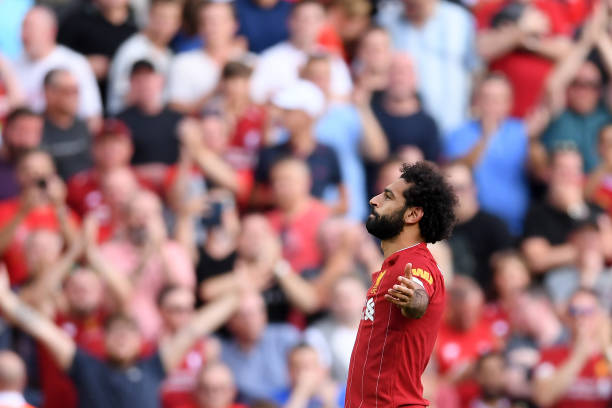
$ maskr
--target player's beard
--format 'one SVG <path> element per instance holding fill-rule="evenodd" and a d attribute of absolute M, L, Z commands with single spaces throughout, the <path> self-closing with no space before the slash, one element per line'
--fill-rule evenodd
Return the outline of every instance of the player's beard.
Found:
<path fill-rule="evenodd" d="M 389 215 L 380 215 L 374 212 L 376 211 L 372 207 L 371 213 L 366 222 L 366 228 L 370 234 L 371 234 L 382 241 L 388 240 L 394 238 L 402 232 L 404 225 L 404 221 L 403 219 L 406 208 L 403 208 Z"/>

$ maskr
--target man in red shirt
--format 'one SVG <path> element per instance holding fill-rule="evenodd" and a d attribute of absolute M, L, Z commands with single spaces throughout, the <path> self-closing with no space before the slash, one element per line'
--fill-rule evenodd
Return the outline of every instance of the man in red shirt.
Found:
<path fill-rule="evenodd" d="M 536 366 L 533 399 L 539 406 L 554 408 L 608 408 L 612 400 L 612 377 L 611 366 L 612 348 L 610 336 L 610 321 L 595 292 L 585 289 L 578 289 L 570 299 L 567 309 L 568 321 L 572 339 L 570 344 L 547 348 L 541 351 L 540 363 Z"/>
<path fill-rule="evenodd" d="M 445 304 L 445 287 L 442 275 L 426 244 L 436 242 L 449 236 L 455 219 L 453 210 L 457 200 L 452 189 L 435 168 L 423 161 L 415 164 L 402 166 L 400 178 L 386 187 L 384 191 L 370 200 L 372 212 L 367 221 L 366 226 L 369 232 L 380 240 L 385 259 L 380 271 L 372 275 L 373 285 L 369 290 L 351 359 L 347 384 L 345 408 L 370 407 L 390 408 L 395 407 L 419 407 L 428 406 L 429 402 L 423 398 L 421 378 L 433 349 Z"/>

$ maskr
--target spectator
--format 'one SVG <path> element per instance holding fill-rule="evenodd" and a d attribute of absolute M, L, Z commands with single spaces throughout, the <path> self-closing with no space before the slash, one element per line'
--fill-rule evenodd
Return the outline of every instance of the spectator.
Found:
<path fill-rule="evenodd" d="M 49 320 L 22 303 L 10 290 L 5 272 L 2 277 L 0 308 L 16 325 L 46 346 L 56 362 L 73 380 L 77 389 L 80 407 L 104 408 L 108 407 L 159 406 L 158 396 L 159 386 L 164 377 L 178 365 L 184 354 L 200 336 L 216 329 L 230 316 L 238 303 L 238 294 L 234 292 L 198 311 L 191 321 L 183 329 L 163 343 L 151 357 L 140 359 L 139 355 L 142 342 L 136 323 L 129 318 L 119 315 L 109 319 L 105 327 L 105 350 L 108 361 L 102 361 L 79 348 L 71 338 Z M 133 375 L 136 371 L 141 375 Z"/>
<path fill-rule="evenodd" d="M 287 355 L 290 350 L 299 340 L 299 335 L 296 329 L 286 324 L 268 324 L 263 298 L 255 292 L 244 294 L 238 310 L 228 323 L 228 329 L 232 335 L 231 339 L 222 342 L 222 359 L 232 370 L 241 399 L 247 401 L 258 399 L 272 398 L 277 390 L 288 386 L 287 361 Z"/>
<path fill-rule="evenodd" d="M 288 368 L 291 385 L 288 388 L 280 390 L 275 397 L 276 402 L 286 408 L 331 407 L 339 407 L 344 406 L 345 392 L 343 387 L 339 387 L 330 377 L 328 372 L 322 365 L 315 349 L 305 343 L 300 343 L 295 346 L 289 351 L 288 358 Z"/>
<path fill-rule="evenodd" d="M 33 408 L 33 406 L 29 405 L 23 396 L 23 392 L 27 382 L 26 375 L 26 368 L 24 363 L 20 357 L 15 353 L 11 351 L 0 351 L 0 406 L 8 408 Z"/>
<path fill-rule="evenodd" d="M 67 70 L 61 69 L 52 69 L 46 75 L 44 81 L 44 87 L 46 106 L 44 117 L 45 121 L 41 147 L 49 152 L 53 158 L 59 174 L 63 180 L 67 180 L 77 173 L 91 168 L 91 137 L 86 123 L 77 117 L 79 90 L 77 79 Z"/>
<path fill-rule="evenodd" d="M 571 298 L 567 310 L 567 316 L 571 333 L 571 343 L 542 350 L 540 362 L 534 372 L 534 401 L 541 406 L 555 407 L 584 406 L 588 404 L 595 406 L 607 406 L 612 399 L 612 388 L 597 387 L 597 384 L 608 384 L 612 381 L 611 374 L 607 371 L 603 372 L 596 368 L 606 363 L 607 356 L 610 351 L 610 325 L 608 313 L 604 311 L 596 294 L 588 290 L 578 290 Z"/>
<path fill-rule="evenodd" d="M 22 22 L 27 12 L 34 4 L 33 0 L 14 0 L 3 2 L 0 6 L 0 54 L 4 54 L 8 59 L 13 60 L 17 59 L 22 54 L 22 39 L 20 33 Z"/>
<path fill-rule="evenodd" d="M 159 337 L 162 323 L 156 307 L 156 296 L 164 285 L 173 284 L 194 289 L 195 283 L 193 268 L 187 253 L 180 245 L 167 238 L 160 200 L 152 193 L 147 191 L 140 191 L 133 195 L 128 203 L 124 236 L 102 245 L 101 250 L 102 255 L 112 267 L 131 280 L 133 285 L 133 293 L 129 300 L 127 308 L 131 315 L 136 319 L 144 339 L 154 341 Z"/>
<path fill-rule="evenodd" d="M 510 399 L 506 395 L 505 388 L 506 362 L 504 356 L 500 353 L 489 353 L 480 357 L 476 363 L 475 368 L 475 377 L 480 387 L 480 392 L 478 398 L 472 401 L 470 405 L 471 408 L 484 408 L 511 407 Z"/>
<path fill-rule="evenodd" d="M 478 27 L 477 41 L 479 54 L 488 64 L 490 70 L 504 73 L 511 84 L 514 96 L 513 106 L 510 112 L 512 116 L 523 117 L 530 113 L 543 95 L 545 82 L 556 62 L 567 54 L 571 46 L 569 35 L 571 27 L 560 3 L 537 0 L 518 5 L 504 0 L 494 0 L 483 5 L 475 11 Z"/>
<path fill-rule="evenodd" d="M 363 92 L 367 95 L 373 92 L 382 91 L 387 88 L 389 77 L 389 70 L 393 55 L 391 39 L 387 31 L 381 27 L 373 26 L 363 33 L 355 58 L 352 64 L 352 69 L 355 80 L 355 92 Z"/>
<path fill-rule="evenodd" d="M 161 405 L 165 408 L 180 408 L 192 401 L 192 395 L 196 388 L 198 373 L 209 364 L 214 364 L 220 352 L 220 347 L 219 343 L 210 338 L 204 338 L 199 339 L 185 355 L 177 368 L 171 372 L 161 386 Z M 164 332 L 161 343 L 175 335 L 188 324 L 194 313 L 195 299 L 194 292 L 187 288 L 176 286 L 165 286 L 158 295 L 158 304 L 164 324 Z"/>
<path fill-rule="evenodd" d="M 395 54 L 392 59 L 389 69 L 389 76 L 388 83 L 384 91 L 376 92 L 372 95 L 371 106 L 378 120 L 387 137 L 390 151 L 397 152 L 402 148 L 408 146 L 417 146 L 423 153 L 426 160 L 437 161 L 440 153 L 440 142 L 438 129 L 433 119 L 424 111 L 417 95 L 417 80 L 413 59 L 406 54 Z M 407 133 L 406 129 L 411 129 Z"/>
<path fill-rule="evenodd" d="M 195 393 L 195 402 L 191 405 L 186 405 L 181 408 L 246 408 L 246 406 L 235 402 L 237 391 L 231 370 L 224 364 L 220 362 L 213 362 L 204 366 L 199 374 L 197 387 Z"/>
<path fill-rule="evenodd" d="M 19 194 L 19 185 L 16 173 L 16 165 L 22 155 L 31 149 L 38 147 L 42 139 L 43 122 L 40 116 L 29 109 L 24 107 L 12 110 L 7 116 L 2 135 L 2 145 L 0 145 L 0 199 L 3 200 L 15 197 Z"/>
<path fill-rule="evenodd" d="M 242 57 L 246 50 L 246 44 L 236 37 L 238 26 L 233 5 L 228 2 L 199 2 L 193 12 L 197 19 L 198 34 L 204 42 L 204 47 L 177 55 L 170 68 L 168 84 L 169 101 L 173 108 L 183 113 L 198 113 L 205 106 L 216 87 L 219 79 L 221 68 L 228 62 Z"/>
<path fill-rule="evenodd" d="M 99 124 L 102 111 L 102 107 L 99 90 L 96 83 L 94 75 L 86 59 L 81 55 L 64 46 L 56 44 L 57 22 L 51 10 L 41 6 L 36 6 L 28 12 L 23 23 L 22 32 L 25 53 L 16 62 L 15 67 L 20 83 L 24 88 L 28 105 L 36 111 L 44 111 L 43 81 L 45 76 L 52 68 L 66 68 L 74 75 L 78 82 L 79 94 L 78 113 L 80 118 L 87 120 L 91 130 L 96 129 Z"/>
<path fill-rule="evenodd" d="M 408 52 L 416 62 L 416 69 L 419 79 L 419 91 L 423 99 L 424 109 L 434 117 L 443 134 L 459 126 L 467 115 L 471 84 L 471 75 L 480 64 L 476 49 L 474 20 L 469 13 L 457 5 L 437 0 L 426 2 L 411 0 L 404 0 L 400 2 L 390 2 L 378 10 L 378 22 L 389 31 L 394 47 L 402 52 Z M 447 84 L 452 84 L 453 92 L 447 92 Z"/>
<path fill-rule="evenodd" d="M 475 88 L 474 109 L 477 119 L 466 123 L 448 136 L 445 150 L 447 158 L 460 160 L 473 169 L 475 182 L 478 189 L 478 199 L 484 209 L 501 218 L 505 221 L 513 235 L 521 234 L 523 218 L 528 206 L 529 196 L 526 174 L 529 144 L 526 127 L 523 122 L 509 117 L 512 98 L 512 90 L 506 78 L 498 74 L 490 74 Z"/>
<path fill-rule="evenodd" d="M 24 104 L 24 96 L 21 88 L 21 84 L 19 83 L 11 61 L 9 60 L 0 52 L 0 135 L 2 130 L 2 126 L 7 115 L 14 109 Z"/>
<path fill-rule="evenodd" d="M 477 190 L 468 167 L 462 164 L 454 164 L 445 168 L 445 174 L 457 195 L 458 199 L 458 205 L 456 209 L 457 222 L 453 234 L 448 241 L 453 251 L 453 263 L 457 273 L 468 275 L 481 285 L 486 294 L 490 297 L 492 293 L 493 275 L 490 265 L 491 257 L 495 252 L 509 248 L 512 244 L 512 239 L 504 222 L 496 216 L 480 208 L 477 198 Z"/>
<path fill-rule="evenodd" d="M 280 43 L 264 51 L 259 59 L 253 75 L 252 94 L 254 101 L 261 103 L 269 101 L 277 92 L 288 87 L 299 78 L 299 68 L 306 62 L 308 56 L 321 51 L 317 41 L 325 19 L 325 11 L 322 5 L 313 0 L 298 2 L 293 8 L 288 23 L 290 34 L 289 40 Z M 347 67 L 340 57 L 332 57 L 331 66 L 331 95 L 335 98 L 347 97 L 351 91 L 352 87 L 350 75 Z"/>
<path fill-rule="evenodd" d="M 474 381 L 473 374 L 474 365 L 480 355 L 498 348 L 497 339 L 488 320 L 483 317 L 483 308 L 484 296 L 481 289 L 471 278 L 459 275 L 454 277 L 448 289 L 447 317 L 442 323 L 439 331 L 435 356 L 439 372 L 445 380 L 456 386 L 462 407 L 467 407 L 469 402 L 477 395 L 477 387 Z"/>
<path fill-rule="evenodd" d="M 612 124 L 606 124 L 599 132 L 597 149 L 598 147 L 599 164 L 589 175 L 585 187 L 585 193 L 587 198 L 612 214 L 612 186 L 611 182 L 612 170 Z"/>
<path fill-rule="evenodd" d="M 172 53 L 168 46 L 170 41 L 178 30 L 181 20 L 181 2 L 177 0 L 153 0 L 150 5 L 147 24 L 141 32 L 134 34 L 122 43 L 114 55 L 108 73 L 108 84 L 107 109 L 110 114 L 117 114 L 130 104 L 128 100 L 130 71 L 135 62 L 144 59 L 149 60 L 154 66 L 156 71 L 167 76 L 172 57 Z"/>
<path fill-rule="evenodd" d="M 69 243 L 76 238 L 77 229 L 75 218 L 65 203 L 65 186 L 56 173 L 51 157 L 45 152 L 38 150 L 33 150 L 21 156 L 17 166 L 17 178 L 21 189 L 19 197 L 3 201 L 0 205 L 0 253 L 6 266 L 13 285 L 22 283 L 28 279 L 24 253 L 26 240 L 32 231 L 42 227 L 57 231 L 61 231 Z"/>
<path fill-rule="evenodd" d="M 102 91 L 106 91 L 106 82 L 112 57 L 122 43 L 138 30 L 129 6 L 129 0 L 96 0 L 90 3 L 80 5 L 62 21 L 58 35 L 58 42 L 82 54 L 87 58 L 92 70 L 100 85 Z"/>
<path fill-rule="evenodd" d="M 134 150 L 132 158 L 132 164 L 137 165 L 159 163 L 167 165 L 174 164 L 178 158 L 178 149 L 177 126 L 182 117 L 179 113 L 165 106 L 163 99 L 164 78 L 149 61 L 140 60 L 133 65 L 130 75 L 130 99 L 132 103 L 127 109 L 117 116 L 122 121 L 130 128 Z"/>
<path fill-rule="evenodd" d="M 583 170 L 581 156 L 575 149 L 559 149 L 552 154 L 548 191 L 544 201 L 532 205 L 525 219 L 525 228 L 522 249 L 530 269 L 537 274 L 542 274 L 553 268 L 568 265 L 575 264 L 578 254 L 576 248 L 567 240 L 570 234 L 578 224 L 587 220 L 595 221 L 602 210 L 586 202 L 583 196 Z"/>
<path fill-rule="evenodd" d="M 287 21 L 291 12 L 292 5 L 287 0 L 236 0 L 235 5 L 239 23 L 239 34 L 246 37 L 250 51 L 258 54 L 266 49 L 286 40 L 289 36 L 288 28 L 286 24 L 278 24 Z"/>
<path fill-rule="evenodd" d="M 322 91 L 326 98 L 326 109 L 317 122 L 315 132 L 318 141 L 333 148 L 338 158 L 343 179 L 347 186 L 349 208 L 346 214 L 348 218 L 358 221 L 365 219 L 368 211 L 367 202 L 365 171 L 362 162 L 362 157 L 371 162 L 380 162 L 387 156 L 388 152 L 386 138 L 371 109 L 367 102 L 356 105 L 331 101 L 331 63 L 328 56 L 316 56 L 309 58 L 302 71 L 303 78 L 312 82 Z"/>
<path fill-rule="evenodd" d="M 322 255 L 317 242 L 317 238 L 321 224 L 329 215 L 329 209 L 311 196 L 308 192 L 309 180 L 309 171 L 305 163 L 297 159 L 286 159 L 276 163 L 272 169 L 271 174 L 272 189 L 277 208 L 267 215 L 273 229 L 281 236 L 283 247 L 283 256 L 291 265 L 296 272 L 301 273 L 307 269 L 320 267 L 322 263 Z"/>
<path fill-rule="evenodd" d="M 576 248 L 577 258 L 574 265 L 562 267 L 549 271 L 544 278 L 544 284 L 554 304 L 561 310 L 574 292 L 579 288 L 589 288 L 598 294 L 602 300 L 603 307 L 608 311 L 611 305 L 609 301 L 612 288 L 612 271 L 606 265 L 601 234 L 596 223 L 585 222 L 574 229 L 569 237 L 569 242 Z"/>
<path fill-rule="evenodd" d="M 362 315 L 363 303 L 367 289 L 362 280 L 354 276 L 346 275 L 339 278 L 333 286 L 331 297 L 334 301 L 330 305 L 331 315 L 317 322 L 306 330 L 305 337 L 307 342 L 317 349 L 321 360 L 328 365 L 333 379 L 342 384 L 346 383 L 352 349 L 355 340 Z"/>
<path fill-rule="evenodd" d="M 289 135 L 288 141 L 278 145 L 265 148 L 260 152 L 259 162 L 255 172 L 255 178 L 256 184 L 253 197 L 254 203 L 261 206 L 270 204 L 270 197 L 266 190 L 270 182 L 271 169 L 277 160 L 286 157 L 295 157 L 305 160 L 312 176 L 310 191 L 314 197 L 328 201 L 332 210 L 336 214 L 345 214 L 348 204 L 348 199 L 336 153 L 328 146 L 318 143 L 315 137 L 315 129 L 316 119 L 322 114 L 325 102 L 323 93 L 312 83 L 304 80 L 300 80 L 284 90 L 276 94 L 272 102 L 278 108 L 282 110 L 282 123 Z"/>
<path fill-rule="evenodd" d="M 319 43 L 332 53 L 341 56 L 347 61 L 351 61 L 355 53 L 360 38 L 367 29 L 370 24 L 370 19 L 372 8 L 372 4 L 366 0 L 333 0 L 327 4 L 327 23 L 323 28 L 319 36 Z"/>

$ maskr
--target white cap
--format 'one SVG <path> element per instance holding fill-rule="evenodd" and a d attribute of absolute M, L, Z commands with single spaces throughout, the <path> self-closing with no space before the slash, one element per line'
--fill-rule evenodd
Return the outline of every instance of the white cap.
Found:
<path fill-rule="evenodd" d="M 287 87 L 282 89 L 276 93 L 272 99 L 272 103 L 276 106 L 282 109 L 295 110 L 300 110 L 308 113 L 311 117 L 315 118 L 322 114 L 325 106 L 325 99 L 324 95 L 320 89 L 310 81 L 302 80 L 298 80 Z"/>

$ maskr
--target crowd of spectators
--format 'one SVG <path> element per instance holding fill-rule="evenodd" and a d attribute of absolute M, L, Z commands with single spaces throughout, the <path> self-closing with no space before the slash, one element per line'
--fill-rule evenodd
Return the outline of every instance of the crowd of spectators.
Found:
<path fill-rule="evenodd" d="M 447 309 L 432 358 L 422 381 L 432 408 L 609 408 L 612 404 L 612 65 L 612 0 L 1 0 L 0 5 L 0 350 L 0 407 L 36 406 L 46 408 L 175 408 L 342 408 L 350 356 L 372 275 L 382 264 L 382 253 L 362 225 L 370 211 L 367 201 L 398 177 L 402 162 L 436 162 L 458 194 L 457 224 L 450 240 L 430 246 L 446 278 Z"/>

